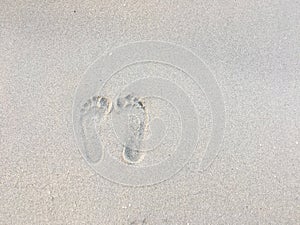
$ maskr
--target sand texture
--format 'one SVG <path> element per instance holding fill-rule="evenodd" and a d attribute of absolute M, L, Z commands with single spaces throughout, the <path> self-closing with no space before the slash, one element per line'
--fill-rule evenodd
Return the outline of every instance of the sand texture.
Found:
<path fill-rule="evenodd" d="M 18 0 L 0 0 L 0 224 L 42 224 L 161 225 L 238 224 L 300 224 L 300 10 L 300 3 L 294 0 L 278 1 L 185 0 L 181 1 L 140 1 Z"/>

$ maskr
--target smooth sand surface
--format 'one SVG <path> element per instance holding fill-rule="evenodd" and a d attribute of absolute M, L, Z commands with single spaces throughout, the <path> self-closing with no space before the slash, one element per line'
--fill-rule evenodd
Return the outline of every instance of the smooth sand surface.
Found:
<path fill-rule="evenodd" d="M 0 5 L 0 208 L 0 224 L 197 224 L 300 224 L 300 88 L 300 4 L 295 1 L 202 1 L 64 1 L 27 1 L 1 0 Z M 176 176 L 162 183 L 145 187 L 130 187 L 111 182 L 96 174 L 81 155 L 73 133 L 72 108 L 75 91 L 86 70 L 98 56 L 110 52 L 112 48 L 128 43 L 142 40 L 157 40 L 177 44 L 191 50 L 203 60 L 215 75 L 223 94 L 226 111 L 226 125 L 220 153 L 213 163 L 205 172 L 200 172 L 198 151 L 189 162 Z"/>

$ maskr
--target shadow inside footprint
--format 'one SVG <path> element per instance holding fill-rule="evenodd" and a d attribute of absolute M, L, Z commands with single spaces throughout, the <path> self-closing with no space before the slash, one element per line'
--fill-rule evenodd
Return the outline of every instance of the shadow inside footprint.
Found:
<path fill-rule="evenodd" d="M 123 159 L 129 164 L 131 164 L 139 162 L 141 159 L 141 155 L 139 151 L 135 150 L 134 150 L 128 146 L 125 146 L 123 152 Z"/>

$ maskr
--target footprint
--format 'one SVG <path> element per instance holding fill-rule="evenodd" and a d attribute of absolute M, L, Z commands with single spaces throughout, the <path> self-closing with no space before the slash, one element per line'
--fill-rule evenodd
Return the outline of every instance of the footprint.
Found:
<path fill-rule="evenodd" d="M 125 97 L 120 97 L 117 99 L 115 109 L 117 114 L 121 115 L 126 116 L 123 121 L 124 122 L 129 124 L 125 124 L 127 128 L 125 137 L 125 141 L 122 155 L 123 159 L 126 163 L 131 164 L 138 163 L 142 161 L 144 157 L 144 153 L 139 150 L 141 146 L 144 136 L 146 125 L 147 118 L 144 104 L 141 100 L 133 95 L 130 94 Z"/>
<path fill-rule="evenodd" d="M 97 133 L 96 128 L 96 124 L 100 122 L 105 115 L 111 112 L 112 105 L 110 100 L 107 98 L 98 96 L 94 96 L 86 102 L 81 110 L 81 114 L 80 121 L 82 128 L 82 136 L 81 136 L 85 151 L 84 152 L 88 161 L 92 163 L 96 163 L 101 159 L 102 155 L 102 146 Z"/>

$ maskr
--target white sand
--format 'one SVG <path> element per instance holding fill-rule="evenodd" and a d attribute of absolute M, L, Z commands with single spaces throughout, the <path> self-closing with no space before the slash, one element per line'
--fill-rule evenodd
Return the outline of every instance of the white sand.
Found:
<path fill-rule="evenodd" d="M 0 5 L 0 152 L 0 224 L 296 224 L 300 224 L 300 161 L 300 39 L 300 4 L 295 1 L 268 2 L 262 1 L 183 1 L 176 3 L 151 1 L 147 2 L 129 1 L 58 1 L 50 0 L 46 3 L 39 1 L 21 1 L 1 0 Z M 81 155 L 73 134 L 72 115 L 72 106 L 75 90 L 86 69 L 99 56 L 122 44 L 142 40 L 161 40 L 181 45 L 195 52 L 214 72 L 224 96 L 226 111 L 226 126 L 223 144 L 220 153 L 211 167 L 204 173 L 199 172 L 199 157 L 196 153 L 190 163 L 173 178 L 163 183 L 147 187 L 126 187 L 109 181 L 96 174 L 87 164 Z"/>

